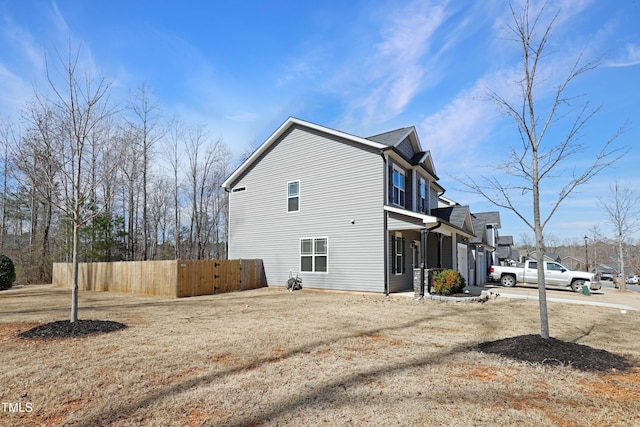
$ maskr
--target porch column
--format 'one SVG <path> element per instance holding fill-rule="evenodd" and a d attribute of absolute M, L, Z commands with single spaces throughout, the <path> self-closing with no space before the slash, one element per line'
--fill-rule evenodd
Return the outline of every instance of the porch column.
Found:
<path fill-rule="evenodd" d="M 420 271 L 421 269 L 420 276 L 420 295 L 421 297 L 425 295 L 425 280 L 426 276 L 427 254 L 427 242 L 428 230 L 424 228 L 421 231 L 421 254 Z M 430 294 L 430 284 L 427 284 L 427 289 Z"/>

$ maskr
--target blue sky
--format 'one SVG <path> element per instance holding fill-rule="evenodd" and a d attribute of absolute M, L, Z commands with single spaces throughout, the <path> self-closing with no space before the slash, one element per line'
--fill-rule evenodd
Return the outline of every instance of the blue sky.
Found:
<path fill-rule="evenodd" d="M 505 25 L 511 22 L 507 1 L 402 1 L 190 1 L 185 2 L 113 0 L 107 1 L 61 0 L 56 2 L 0 0 L 0 116 L 17 120 L 19 110 L 33 94 L 33 88 L 46 89 L 45 60 L 55 61 L 56 50 L 65 55 L 69 45 L 82 47 L 82 64 L 86 69 L 99 71 L 114 82 L 113 100 L 125 103 L 128 95 L 145 81 L 154 92 L 166 117 L 177 115 L 194 124 L 206 124 L 212 138 L 222 138 L 238 156 L 261 143 L 290 115 L 363 137 L 406 126 L 416 126 L 423 148 L 431 151 L 447 196 L 478 211 L 497 210 L 477 195 L 463 192 L 453 177 L 468 173 L 474 176 L 494 174 L 492 164 L 504 162 L 507 149 L 520 143 L 513 122 L 501 115 L 494 104 L 484 100 L 489 88 L 511 99 L 521 53 L 513 42 L 506 40 Z M 589 59 L 602 57 L 602 66 L 576 80 L 568 92 L 601 109 L 580 138 L 586 150 L 574 158 L 568 169 L 585 165 L 625 120 L 630 123 L 617 144 L 630 146 L 630 153 L 568 199 L 546 228 L 549 239 L 556 242 L 581 237 L 597 224 L 604 235 L 612 235 L 597 197 L 608 197 L 609 184 L 616 179 L 633 188 L 639 188 L 640 137 L 640 0 L 557 0 L 549 2 L 548 10 L 559 11 L 544 72 L 547 77 L 541 87 L 542 101 L 581 51 Z M 532 234 L 516 216 L 502 209 L 502 234 L 512 234 L 518 242 L 521 233 Z M 557 184 L 553 181 L 543 194 L 545 206 L 549 207 Z M 567 126 L 560 125 L 550 137 L 557 138 Z M 522 201 L 522 211 L 531 211 L 528 200 Z M 533 1 L 534 10 L 542 2 Z"/>

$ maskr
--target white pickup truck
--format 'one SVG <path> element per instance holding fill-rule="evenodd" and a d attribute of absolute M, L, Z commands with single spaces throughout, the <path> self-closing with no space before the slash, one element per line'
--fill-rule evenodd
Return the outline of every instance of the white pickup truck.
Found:
<path fill-rule="evenodd" d="M 545 282 L 546 286 L 554 286 L 569 287 L 576 292 L 580 292 L 585 284 L 589 285 L 590 290 L 599 290 L 601 286 L 598 275 L 589 272 L 573 271 L 558 263 L 550 261 L 544 261 L 545 267 Z M 514 286 L 520 282 L 524 283 L 537 284 L 538 275 L 537 268 L 538 265 L 536 260 L 529 260 L 515 267 L 493 265 L 490 269 L 490 276 L 491 280 L 500 282 L 503 286 L 510 287 Z"/>

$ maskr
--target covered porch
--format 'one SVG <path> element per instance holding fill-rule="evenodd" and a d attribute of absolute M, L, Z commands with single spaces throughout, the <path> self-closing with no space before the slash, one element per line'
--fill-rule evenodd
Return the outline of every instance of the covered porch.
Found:
<path fill-rule="evenodd" d="M 385 293 L 408 291 L 414 289 L 414 282 L 419 281 L 420 289 L 415 292 L 423 295 L 430 292 L 430 278 L 434 272 L 444 269 L 453 269 L 461 273 L 468 284 L 475 274 L 470 274 L 469 251 L 468 243 L 470 238 L 474 237 L 473 231 L 463 229 L 441 218 L 435 216 L 422 214 L 404 209 L 385 205 L 385 233 L 388 258 L 388 265 L 385 281 Z"/>

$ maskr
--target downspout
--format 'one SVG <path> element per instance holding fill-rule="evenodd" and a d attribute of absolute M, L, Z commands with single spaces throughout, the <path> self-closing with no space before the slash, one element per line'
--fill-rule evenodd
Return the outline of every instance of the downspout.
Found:
<path fill-rule="evenodd" d="M 383 231 L 384 235 L 383 240 L 383 249 L 384 285 L 383 284 L 385 297 L 389 297 L 389 269 L 388 262 L 389 264 L 388 247 L 388 212 L 383 208 Z M 387 157 L 383 150 L 381 150 L 380 154 L 383 160 L 384 167 L 384 171 L 383 175 L 384 179 L 383 196 L 383 207 L 386 206 L 388 194 L 388 178 Z"/>

